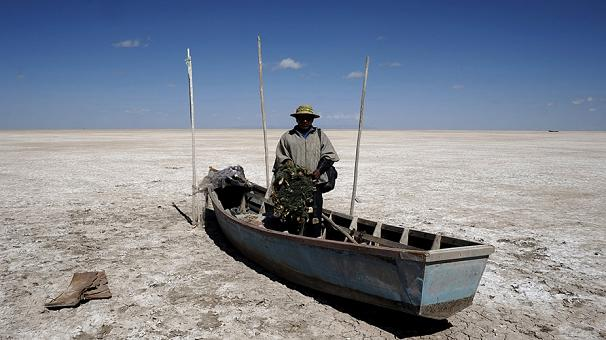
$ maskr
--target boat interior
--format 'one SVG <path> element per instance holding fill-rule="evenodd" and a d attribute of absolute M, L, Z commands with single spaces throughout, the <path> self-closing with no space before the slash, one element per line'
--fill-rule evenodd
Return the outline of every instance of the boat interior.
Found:
<path fill-rule="evenodd" d="M 444 236 L 440 233 L 431 233 L 385 223 L 378 221 L 374 221 L 337 212 L 327 209 L 323 209 L 323 215 L 324 219 L 317 234 L 306 233 L 306 227 L 302 229 L 299 235 L 322 239 L 381 247 L 426 251 L 460 247 L 476 246 L 482 244 L 466 240 Z M 214 190 L 225 211 L 236 218 L 240 219 L 257 226 L 287 233 L 289 229 L 279 222 L 277 218 L 273 217 L 273 205 L 265 198 L 266 188 L 252 183 L 252 188 L 234 187 L 228 187 Z"/>

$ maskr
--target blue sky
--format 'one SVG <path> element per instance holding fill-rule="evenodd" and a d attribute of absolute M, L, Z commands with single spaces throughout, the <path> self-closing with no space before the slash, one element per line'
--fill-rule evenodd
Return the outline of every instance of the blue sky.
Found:
<path fill-rule="evenodd" d="M 323 116 L 315 123 L 326 128 L 357 128 L 362 79 L 358 77 L 367 55 L 371 58 L 367 88 L 365 127 L 377 129 L 606 130 L 606 1 L 191 1 L 4 1 L 0 5 L 0 129 L 52 128 L 183 128 L 188 126 L 187 74 L 184 60 L 186 47 L 192 50 L 197 127 L 205 128 L 260 128 L 256 35 L 262 34 L 266 109 L 269 128 L 287 128 L 294 123 L 289 115 L 299 104 L 310 103 Z"/>

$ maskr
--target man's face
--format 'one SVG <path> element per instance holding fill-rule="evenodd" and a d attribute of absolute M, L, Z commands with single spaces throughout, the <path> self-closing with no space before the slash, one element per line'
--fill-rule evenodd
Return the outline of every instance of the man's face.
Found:
<path fill-rule="evenodd" d="M 310 115 L 301 115 L 296 117 L 296 120 L 299 128 L 305 130 L 311 127 L 314 119 L 314 117 Z"/>

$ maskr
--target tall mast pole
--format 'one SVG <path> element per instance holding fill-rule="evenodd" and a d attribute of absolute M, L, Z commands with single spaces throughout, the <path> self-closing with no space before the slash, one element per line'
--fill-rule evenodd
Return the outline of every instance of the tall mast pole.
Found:
<path fill-rule="evenodd" d="M 262 124 L 264 141 L 265 163 L 266 181 L 267 195 L 270 191 L 270 179 L 269 160 L 267 140 L 266 123 L 266 117 L 264 107 L 264 97 L 263 74 L 263 69 L 261 49 L 261 39 L 259 34 L 257 39 L 258 45 L 258 55 L 259 75 L 259 79 L 260 83 L 259 88 L 260 100 L 260 104 L 262 119 Z"/>
<path fill-rule="evenodd" d="M 350 215 L 353 216 L 354 214 L 354 210 L 357 184 L 359 155 L 361 136 L 363 124 L 363 119 L 365 104 L 366 85 L 368 76 L 369 56 L 366 57 L 364 75 L 362 91 L 360 108 L 359 123 L 357 139 L 356 152 L 355 158 L 354 177 L 350 209 Z"/>
<path fill-rule="evenodd" d="M 196 152 L 195 151 L 195 127 L 194 112 L 193 89 L 192 62 L 189 48 L 187 48 L 186 65 L 187 65 L 189 88 L 189 107 L 191 124 L 192 140 L 192 212 L 193 222 L 194 226 L 198 226 L 200 221 L 200 217 L 199 206 L 197 203 L 197 181 L 195 159 Z"/>

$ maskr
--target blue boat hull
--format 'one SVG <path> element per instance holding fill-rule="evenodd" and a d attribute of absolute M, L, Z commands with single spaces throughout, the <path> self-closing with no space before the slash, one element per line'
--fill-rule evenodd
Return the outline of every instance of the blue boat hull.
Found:
<path fill-rule="evenodd" d="M 224 210 L 216 194 L 211 191 L 210 196 L 220 228 L 229 241 L 248 258 L 270 271 L 287 280 L 315 290 L 350 299 L 434 319 L 444 319 L 471 305 L 491 249 L 467 251 L 455 255 L 451 249 L 443 252 L 394 249 L 305 237 L 271 230 L 239 219 Z"/>

